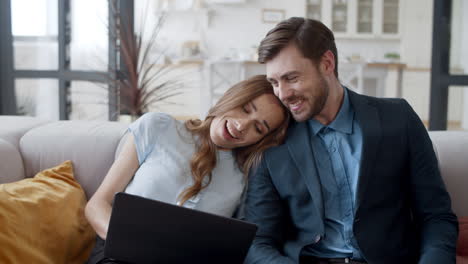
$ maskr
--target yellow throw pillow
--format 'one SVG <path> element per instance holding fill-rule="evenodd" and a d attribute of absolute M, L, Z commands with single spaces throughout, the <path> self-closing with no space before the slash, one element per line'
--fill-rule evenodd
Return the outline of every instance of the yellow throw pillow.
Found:
<path fill-rule="evenodd" d="M 33 178 L 29 178 L 14 183 L 0 184 L 0 263 L 33 263 L 37 264 L 46 263 L 84 263 L 88 257 L 94 244 L 95 232 L 84 217 L 84 208 L 87 201 L 83 190 L 73 175 L 73 169 L 71 161 L 66 161 L 53 168 L 42 171 Z"/>

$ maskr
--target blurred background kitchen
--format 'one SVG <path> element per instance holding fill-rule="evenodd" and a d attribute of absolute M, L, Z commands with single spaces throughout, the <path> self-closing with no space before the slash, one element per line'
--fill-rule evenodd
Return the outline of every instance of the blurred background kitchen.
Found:
<path fill-rule="evenodd" d="M 182 119 L 204 116 L 209 108 L 229 86 L 251 75 L 264 73 L 264 66 L 255 62 L 258 43 L 276 23 L 292 16 L 302 16 L 320 20 L 334 31 L 338 49 L 340 81 L 359 93 L 380 97 L 401 97 L 407 100 L 425 123 L 433 129 L 468 130 L 468 90 L 463 88 L 467 85 L 468 57 L 468 16 L 468 1 L 464 0 L 282 0 L 39 0 L 2 0 L 0 4 L 0 62 L 1 114 L 19 114 L 51 119 L 115 120 L 127 122 L 147 111 L 163 111 Z"/>

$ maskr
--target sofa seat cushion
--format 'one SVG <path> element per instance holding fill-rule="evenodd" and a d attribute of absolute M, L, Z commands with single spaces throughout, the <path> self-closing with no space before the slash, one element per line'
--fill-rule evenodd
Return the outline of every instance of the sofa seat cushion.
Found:
<path fill-rule="evenodd" d="M 20 154 L 16 147 L 15 147 L 10 143 L 0 138 L 0 184 L 12 182 L 20 180 L 24 178 L 24 173 L 23 162 Z"/>
<path fill-rule="evenodd" d="M 42 171 L 33 178 L 25 179 L 17 182 L 0 185 L 0 243 L 1 247 L 0 254 L 0 263 L 33 263 L 37 264 L 48 263 L 83 263 L 87 259 L 94 244 L 95 232 L 84 217 L 84 209 L 86 202 L 84 192 L 73 176 L 73 170 L 71 162 L 67 161 L 56 167 Z"/>
<path fill-rule="evenodd" d="M 457 246 L 457 264 L 468 264 L 468 217 L 459 217 L 458 222 L 459 220 L 459 234 Z"/>

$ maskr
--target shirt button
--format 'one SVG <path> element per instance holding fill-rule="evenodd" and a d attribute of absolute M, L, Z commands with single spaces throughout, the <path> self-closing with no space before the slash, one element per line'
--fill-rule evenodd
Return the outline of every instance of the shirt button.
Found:
<path fill-rule="evenodd" d="M 336 151 L 336 148 L 335 147 L 331 147 L 330 150 L 332 153 Z"/>
<path fill-rule="evenodd" d="M 319 235 L 318 234 L 315 238 L 315 243 L 317 243 L 321 240 L 321 236 Z"/>

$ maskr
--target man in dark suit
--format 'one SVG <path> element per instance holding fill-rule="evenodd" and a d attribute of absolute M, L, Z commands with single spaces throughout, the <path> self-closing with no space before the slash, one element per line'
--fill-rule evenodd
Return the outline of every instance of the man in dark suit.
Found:
<path fill-rule="evenodd" d="M 245 209 L 246 219 L 257 224 L 259 228 L 247 258 L 246 263 L 339 263 L 406 264 L 425 263 L 444 264 L 455 263 L 455 252 L 458 230 L 456 217 L 452 212 L 450 199 L 442 180 L 430 138 L 420 119 L 405 100 L 376 98 L 356 94 L 339 84 L 337 69 L 337 53 L 333 33 L 319 21 L 300 18 L 291 18 L 280 23 L 266 35 L 259 46 L 259 62 L 266 64 L 267 77 L 273 86 L 276 95 L 290 111 L 295 120 L 291 122 L 285 144 L 267 150 L 261 162 L 250 174 Z"/>

